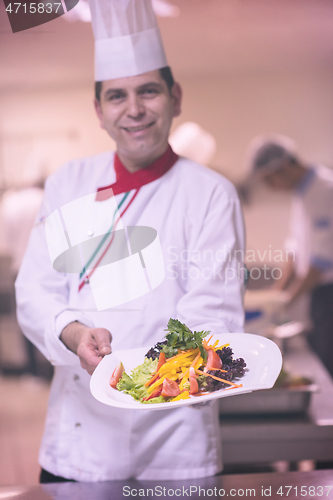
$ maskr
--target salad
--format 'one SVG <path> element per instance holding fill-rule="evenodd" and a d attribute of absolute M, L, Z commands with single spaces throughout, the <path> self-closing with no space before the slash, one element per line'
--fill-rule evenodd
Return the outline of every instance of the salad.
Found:
<path fill-rule="evenodd" d="M 186 325 L 175 319 L 169 319 L 165 340 L 159 342 L 146 353 L 143 363 L 134 368 L 130 375 L 126 373 L 122 362 L 116 367 L 110 379 L 110 386 L 115 389 L 131 395 L 134 399 L 144 404 L 161 403 L 188 399 L 192 396 L 201 396 L 222 389 L 226 390 L 243 386 L 235 381 L 244 375 L 246 364 L 243 358 L 234 359 L 232 350 L 228 344 L 218 346 L 218 341 L 211 343 L 212 336 L 206 339 L 210 331 L 192 332 Z"/>

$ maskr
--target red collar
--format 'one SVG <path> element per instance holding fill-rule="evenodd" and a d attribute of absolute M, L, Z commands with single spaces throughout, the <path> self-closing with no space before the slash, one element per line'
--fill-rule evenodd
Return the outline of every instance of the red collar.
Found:
<path fill-rule="evenodd" d="M 116 174 L 116 182 L 108 186 L 98 188 L 96 196 L 96 201 L 103 201 L 111 197 L 113 191 L 113 195 L 115 195 L 129 191 L 133 189 L 138 189 L 142 186 L 147 184 L 159 178 L 163 175 L 174 165 L 178 158 L 178 155 L 174 153 L 172 149 L 169 145 L 165 153 L 151 164 L 144 168 L 134 173 L 131 173 L 123 166 L 116 152 L 114 159 L 114 166 Z"/>

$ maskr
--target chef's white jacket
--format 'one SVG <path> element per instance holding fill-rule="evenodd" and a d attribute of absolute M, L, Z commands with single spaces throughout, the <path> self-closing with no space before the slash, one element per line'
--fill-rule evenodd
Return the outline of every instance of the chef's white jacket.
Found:
<path fill-rule="evenodd" d="M 321 283 L 333 283 L 333 171 L 323 166 L 315 166 L 310 168 L 298 187 L 295 192 L 292 201 L 290 225 L 290 235 L 287 241 L 286 245 L 289 252 L 287 256 L 295 261 L 295 266 L 296 275 L 301 278 L 306 276 L 310 266 L 315 267 L 321 271 Z"/>
<path fill-rule="evenodd" d="M 80 366 L 78 357 L 67 349 L 59 339 L 61 331 L 68 323 L 77 320 L 89 326 L 104 327 L 112 331 L 112 350 L 151 346 L 163 338 L 169 318 L 177 318 L 194 330 L 209 330 L 214 333 L 243 331 L 244 236 L 242 215 L 239 201 L 233 185 L 219 174 L 182 157 L 160 178 L 142 187 L 132 204 L 121 219 L 124 226 L 149 226 L 157 230 L 164 260 L 165 276 L 161 284 L 142 296 L 116 307 L 98 310 L 89 283 L 78 293 L 78 273 L 64 273 L 53 270 L 45 235 L 45 218 L 69 203 L 96 192 L 97 188 L 114 183 L 113 153 L 108 153 L 68 163 L 52 175 L 46 183 L 44 200 L 31 236 L 16 284 L 19 323 L 24 333 L 55 366 L 45 429 L 39 459 L 42 467 L 53 474 L 83 481 L 113 480 L 134 477 L 141 479 L 184 479 L 213 475 L 222 469 L 218 411 L 216 403 L 196 409 L 188 407 L 164 411 L 141 411 L 116 409 L 96 401 L 89 391 L 90 376 Z M 100 221 L 87 220 L 78 213 L 77 229 L 72 228 L 68 239 L 77 237 L 76 231 L 93 234 Z"/>

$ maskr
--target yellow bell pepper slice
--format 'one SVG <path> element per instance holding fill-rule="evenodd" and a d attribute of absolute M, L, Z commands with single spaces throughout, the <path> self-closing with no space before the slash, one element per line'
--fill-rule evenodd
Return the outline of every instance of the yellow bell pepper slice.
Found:
<path fill-rule="evenodd" d="M 186 391 L 182 392 L 177 396 L 170 400 L 172 402 L 181 400 L 186 399 L 190 399 L 190 396 L 189 391 Z"/>

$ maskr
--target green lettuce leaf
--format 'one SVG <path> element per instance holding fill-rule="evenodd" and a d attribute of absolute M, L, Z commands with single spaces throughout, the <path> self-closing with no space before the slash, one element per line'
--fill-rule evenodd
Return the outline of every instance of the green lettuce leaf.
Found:
<path fill-rule="evenodd" d="M 125 371 L 123 374 L 117 385 L 117 389 L 126 393 L 132 396 L 136 400 L 140 400 L 143 398 L 148 397 L 149 394 L 144 384 L 151 378 L 152 374 L 156 369 L 158 360 L 154 360 L 146 358 L 144 361 L 145 362 L 133 369 L 130 377 Z"/>

